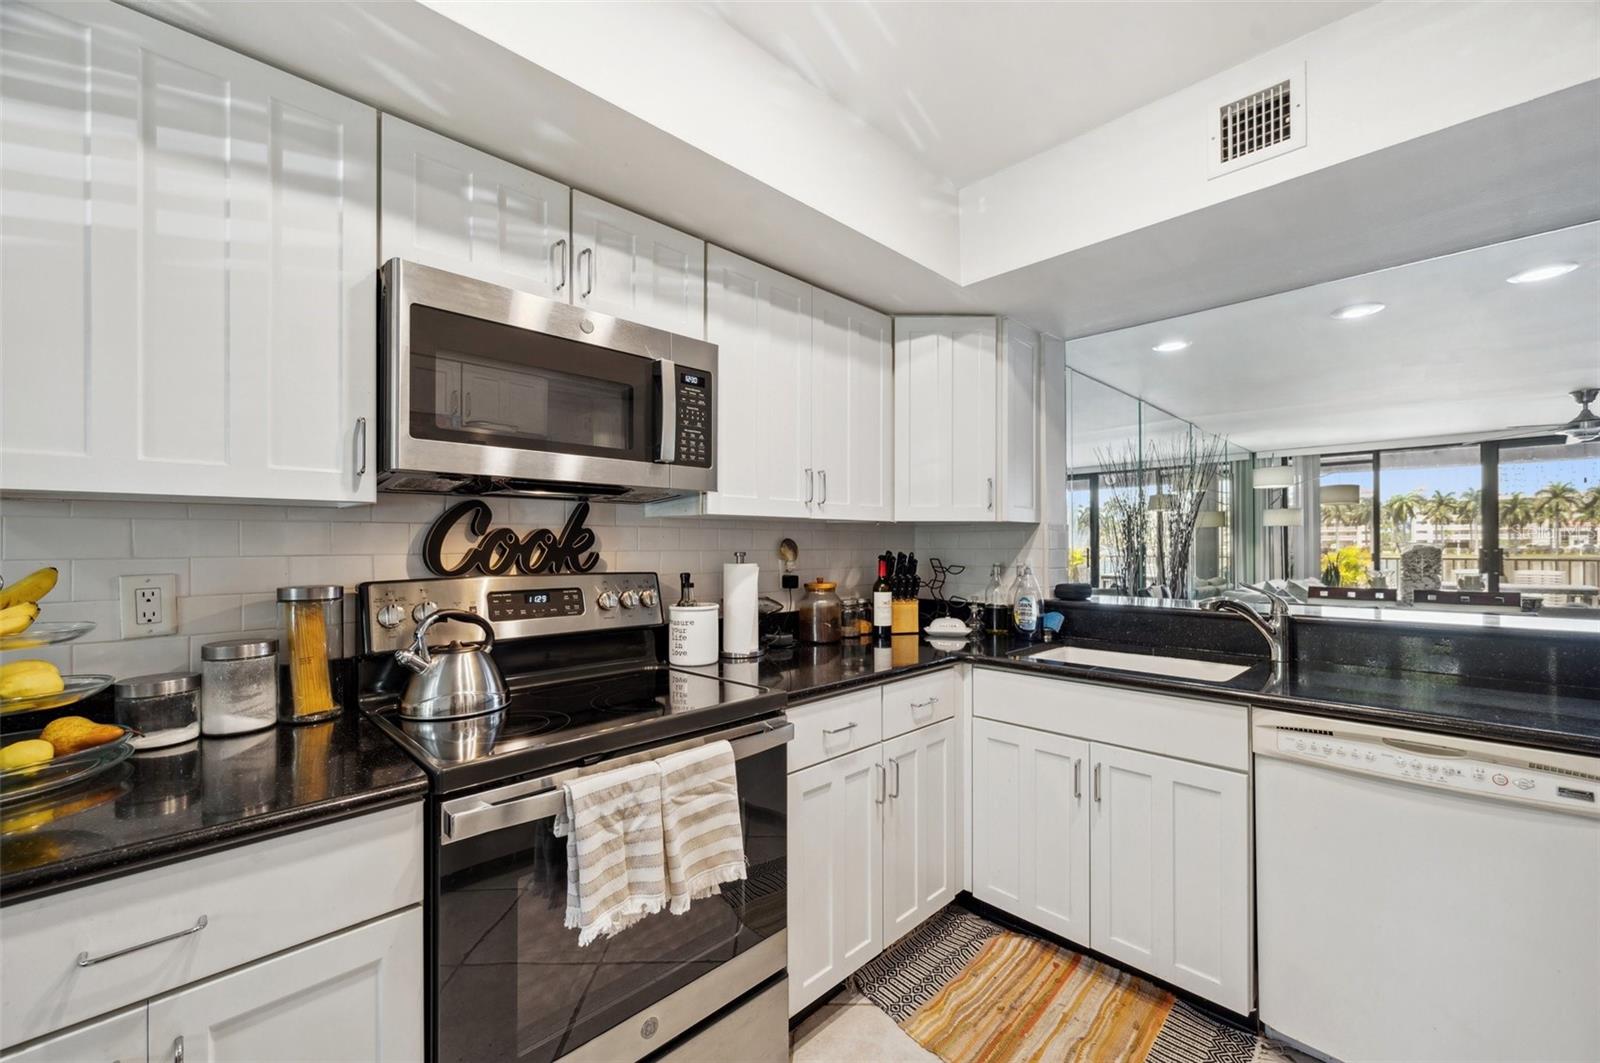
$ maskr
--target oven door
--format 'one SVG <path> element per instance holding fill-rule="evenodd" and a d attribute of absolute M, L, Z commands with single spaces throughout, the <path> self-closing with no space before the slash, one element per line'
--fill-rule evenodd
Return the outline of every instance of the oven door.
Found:
<path fill-rule="evenodd" d="M 565 840 L 553 836 L 554 815 L 563 804 L 563 791 L 546 779 L 445 802 L 440 810 L 432 959 L 436 1059 L 442 1062 L 634 1060 L 655 1052 L 735 999 L 783 971 L 786 965 L 786 743 L 794 729 L 780 718 L 744 725 L 614 761 L 618 764 L 728 737 L 734 747 L 748 879 L 722 886 L 720 895 L 693 902 L 687 914 L 655 914 L 610 938 L 579 948 L 577 930 L 563 927 L 567 884 Z"/>
<path fill-rule="evenodd" d="M 629 489 L 709 489 L 692 480 L 711 477 L 709 456 L 698 469 L 691 464 L 703 448 L 697 418 L 714 369 L 714 346 L 429 267 L 393 259 L 383 270 L 385 299 L 384 418 L 380 459 L 385 478 L 424 473 L 516 483 L 561 484 L 587 495 L 623 494 Z"/>

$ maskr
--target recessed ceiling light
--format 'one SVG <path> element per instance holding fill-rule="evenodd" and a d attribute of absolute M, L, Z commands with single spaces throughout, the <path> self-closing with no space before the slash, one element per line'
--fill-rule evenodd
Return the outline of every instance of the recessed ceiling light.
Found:
<path fill-rule="evenodd" d="M 1565 262 L 1531 268 L 1520 272 L 1506 278 L 1508 282 L 1513 284 L 1536 283 L 1557 278 L 1567 274 L 1579 268 L 1579 264 L 1574 262 Z"/>
<path fill-rule="evenodd" d="M 1333 312 L 1331 316 L 1336 319 L 1343 320 L 1351 320 L 1369 317 L 1381 312 L 1386 309 L 1386 304 L 1379 302 L 1368 302 L 1348 305 Z"/>
<path fill-rule="evenodd" d="M 1173 339 L 1159 343 L 1152 348 L 1153 351 L 1160 353 L 1174 353 L 1187 349 L 1190 345 L 1189 341 L 1181 339 Z"/>

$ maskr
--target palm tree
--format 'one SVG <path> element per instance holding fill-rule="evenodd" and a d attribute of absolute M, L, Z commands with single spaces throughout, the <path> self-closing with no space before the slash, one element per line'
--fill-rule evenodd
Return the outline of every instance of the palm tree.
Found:
<path fill-rule="evenodd" d="M 1591 487 L 1584 493 L 1582 502 L 1577 514 L 1578 518 L 1588 525 L 1590 534 L 1589 542 L 1591 547 L 1600 545 L 1600 484 Z"/>
<path fill-rule="evenodd" d="M 1418 492 L 1392 496 L 1382 504 L 1382 511 L 1387 522 L 1393 529 L 1398 540 L 1403 530 L 1408 529 L 1420 511 L 1423 500 Z"/>
<path fill-rule="evenodd" d="M 1499 499 L 1499 518 L 1501 526 L 1515 533 L 1525 530 L 1535 518 L 1533 502 L 1520 492 L 1512 492 Z"/>
<path fill-rule="evenodd" d="M 1571 483 L 1558 481 L 1547 485 L 1536 494 L 1536 513 L 1550 523 L 1552 534 L 1552 544 L 1558 552 L 1561 548 L 1561 529 L 1581 507 L 1581 495 Z"/>
<path fill-rule="evenodd" d="M 1445 541 L 1445 528 L 1454 521 L 1459 508 L 1458 500 L 1452 495 L 1436 490 L 1432 496 L 1420 502 L 1419 507 L 1420 513 L 1432 526 L 1441 544 Z"/>
<path fill-rule="evenodd" d="M 1462 491 L 1458 498 L 1457 519 L 1467 524 L 1469 529 L 1470 547 L 1475 553 L 1478 548 L 1478 537 L 1482 512 L 1482 494 L 1479 489 L 1471 488 Z"/>

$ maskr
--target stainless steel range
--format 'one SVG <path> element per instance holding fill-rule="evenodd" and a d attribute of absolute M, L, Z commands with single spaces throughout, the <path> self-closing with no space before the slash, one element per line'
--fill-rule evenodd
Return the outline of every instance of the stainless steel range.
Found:
<path fill-rule="evenodd" d="M 664 617 L 653 573 L 592 573 L 494 578 L 457 578 L 369 583 L 361 586 L 361 708 L 425 767 L 433 784 L 428 819 L 429 1058 L 444 1061 L 638 1060 L 667 1050 L 666 1058 L 787 1059 L 785 743 L 791 735 L 783 693 L 661 664 L 656 645 Z M 579 948 L 576 930 L 565 930 L 566 849 L 551 829 L 563 802 L 562 782 L 575 775 L 721 739 L 731 741 L 735 755 L 749 877 L 677 915 L 657 914 L 607 941 Z M 493 656 L 505 678 L 510 700 L 496 711 L 444 719 L 410 719 L 399 714 L 400 695 L 411 673 L 394 662 L 394 652 L 412 644 L 418 622 L 440 610 L 462 610 L 487 620 L 495 634 Z M 440 619 L 427 632 L 430 643 L 484 638 L 476 625 Z"/>

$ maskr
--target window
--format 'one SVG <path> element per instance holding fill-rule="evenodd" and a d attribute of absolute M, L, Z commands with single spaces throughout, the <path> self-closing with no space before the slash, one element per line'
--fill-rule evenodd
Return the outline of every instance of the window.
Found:
<path fill-rule="evenodd" d="M 1600 606 L 1600 444 L 1537 443 L 1492 445 L 1497 457 L 1498 501 L 1498 540 L 1503 568 L 1502 589 L 1543 596 L 1545 606 Z"/>
<path fill-rule="evenodd" d="M 1376 533 L 1374 500 L 1375 484 L 1374 460 L 1372 455 L 1326 457 L 1322 459 L 1319 483 L 1322 495 L 1320 503 L 1320 572 L 1328 574 L 1330 564 L 1337 571 L 1339 585 L 1360 587 L 1369 585 L 1376 558 Z M 1328 488 L 1337 488 L 1346 495 L 1352 486 L 1360 493 L 1357 501 L 1341 501 Z"/>
<path fill-rule="evenodd" d="M 1388 451 L 1378 454 L 1379 528 L 1378 566 L 1389 578 L 1391 587 L 1396 585 L 1402 552 L 1419 544 L 1440 548 L 1443 585 L 1455 585 L 1458 572 L 1478 575 L 1482 470 L 1481 447 L 1471 446 Z"/>

